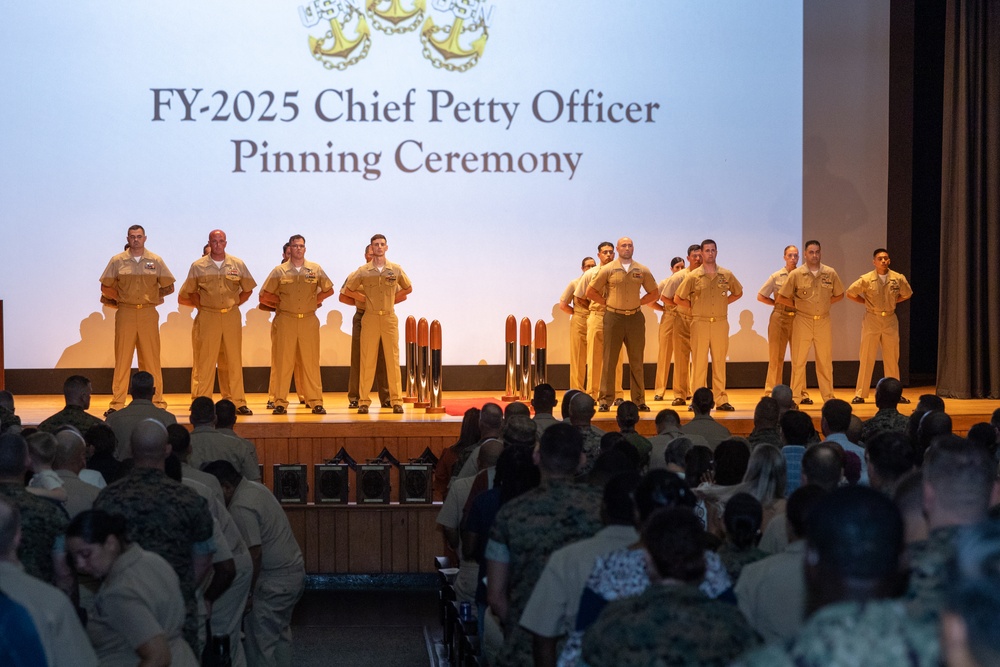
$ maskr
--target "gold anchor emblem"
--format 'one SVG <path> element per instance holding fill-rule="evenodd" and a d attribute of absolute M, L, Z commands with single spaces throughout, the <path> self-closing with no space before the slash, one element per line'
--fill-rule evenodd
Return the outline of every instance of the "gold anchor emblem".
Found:
<path fill-rule="evenodd" d="M 387 34 L 399 34 L 412 31 L 418 28 L 426 7 L 426 0 L 415 0 L 412 9 L 408 10 L 404 9 L 400 0 L 388 0 L 389 4 L 388 8 L 384 9 L 379 8 L 386 0 L 368 0 L 366 8 L 371 19 L 373 27 Z M 383 23 L 380 19 L 387 21 L 390 25 Z"/>
<path fill-rule="evenodd" d="M 351 7 L 348 12 L 343 23 L 335 16 L 329 17 L 330 30 L 321 38 L 309 36 L 309 49 L 314 58 L 323 63 L 324 68 L 343 70 L 359 61 L 367 56 L 371 43 L 371 33 L 364 15 L 359 11 Z M 357 14 L 357 23 L 355 27 L 355 37 L 350 39 L 344 34 L 344 25 L 350 23 Z"/>
<path fill-rule="evenodd" d="M 431 61 L 436 68 L 441 68 L 451 71 L 465 71 L 476 65 L 484 53 L 489 34 L 482 18 L 466 26 L 463 18 L 457 17 L 450 27 L 440 27 L 434 24 L 433 18 L 428 18 L 421 31 L 421 39 L 424 45 L 424 57 Z M 464 48 L 461 44 L 460 37 L 466 33 L 473 33 L 481 30 L 480 35 L 471 42 L 470 48 Z M 450 62 L 459 59 L 464 59 L 463 63 L 455 65 Z M 435 35 L 444 35 L 436 39 Z M 435 51 L 440 57 L 435 56 Z"/>

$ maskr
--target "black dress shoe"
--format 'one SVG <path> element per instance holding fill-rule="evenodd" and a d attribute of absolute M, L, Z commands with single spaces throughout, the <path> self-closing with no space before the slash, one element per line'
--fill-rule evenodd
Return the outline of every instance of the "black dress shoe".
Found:
<path fill-rule="evenodd" d="M 361 406 L 357 408 L 357 414 L 368 414 L 370 408 L 366 405 L 361 405 Z"/>
<path fill-rule="evenodd" d="M 312 408 L 312 413 L 315 414 L 320 414 L 318 415 L 326 414 L 326 412 L 325 408 L 321 405 L 317 405 Z"/>
<path fill-rule="evenodd" d="M 381 402 L 381 407 L 384 408 L 390 408 L 391 406 L 391 402 L 389 401 L 385 401 Z"/>
<path fill-rule="evenodd" d="M 685 399 L 679 398 L 674 398 L 671 404 L 673 406 L 684 406 L 686 403 Z"/>
<path fill-rule="evenodd" d="M 281 405 L 276 405 L 272 410 L 272 414 L 275 415 L 281 415 L 286 414 L 286 409 L 285 407 Z"/>
<path fill-rule="evenodd" d="M 865 403 L 865 399 L 859 396 L 855 396 L 851 401 L 852 404 L 863 404 Z"/>
<path fill-rule="evenodd" d="M 649 412 L 650 410 L 649 406 L 647 404 L 643 403 L 638 406 L 638 411 L 643 412 Z"/>
<path fill-rule="evenodd" d="M 357 409 L 359 405 L 358 401 L 354 400 L 350 401 L 349 402 L 349 409 Z"/>
<path fill-rule="evenodd" d="M 266 409 L 271 410 L 273 410 L 275 406 L 273 401 L 268 401 L 266 404 Z"/>
<path fill-rule="evenodd" d="M 394 414 L 403 414 L 404 410 L 402 405 L 395 405 L 397 406 L 393 406 L 392 410 Z"/>
<path fill-rule="evenodd" d="M 239 415 L 248 416 L 254 415 L 252 411 L 249 407 L 244 405 L 239 407 L 236 411 Z"/>
<path fill-rule="evenodd" d="M 662 401 L 664 397 L 661 395 L 654 395 L 653 401 Z"/>
<path fill-rule="evenodd" d="M 105 411 L 103 416 L 106 418 L 117 411 L 117 409 L 109 407 L 106 411 Z"/>
<path fill-rule="evenodd" d="M 722 411 L 731 412 L 735 411 L 735 407 L 731 403 L 727 402 L 716 407 L 717 410 Z"/>
<path fill-rule="evenodd" d="M 606 404 L 603 403 L 599 405 L 598 410 L 600 412 L 608 412 L 610 407 Z"/>
<path fill-rule="evenodd" d="M 814 403 L 812 399 L 808 397 L 803 397 L 799 403 L 801 405 L 813 405 L 813 402 Z"/>
<path fill-rule="evenodd" d="M 619 406 L 624 402 L 622 398 L 616 398 L 613 403 L 614 408 Z"/>
<path fill-rule="evenodd" d="M 900 405 L 901 404 L 909 404 L 911 403 L 910 399 L 901 396 L 899 400 Z"/>

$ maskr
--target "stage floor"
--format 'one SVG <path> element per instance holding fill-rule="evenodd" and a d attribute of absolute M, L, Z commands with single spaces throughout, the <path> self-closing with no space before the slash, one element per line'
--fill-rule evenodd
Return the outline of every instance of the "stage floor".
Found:
<path fill-rule="evenodd" d="M 327 415 L 315 415 L 294 399 L 285 415 L 275 416 L 265 408 L 266 394 L 249 394 L 246 398 L 255 415 L 239 418 L 239 424 L 253 424 L 270 425 L 288 423 L 305 425 L 387 423 L 437 423 L 460 422 L 462 413 L 469 407 L 492 401 L 504 405 L 499 392 L 449 392 L 444 399 L 444 406 L 456 414 L 427 414 L 424 409 L 406 403 L 403 415 L 392 414 L 391 409 L 377 407 L 377 395 L 369 414 L 361 415 L 349 408 L 345 392 L 326 392 L 323 397 Z M 19 395 L 15 397 L 16 411 L 24 425 L 35 425 L 63 407 L 62 397 L 57 395 Z M 958 425 L 987 421 L 994 410 L 1000 407 L 1000 401 L 973 399 L 967 400 L 945 399 L 946 410 L 956 422 L 956 430 L 968 430 Z M 739 420 L 752 420 L 754 408 L 762 393 L 760 389 L 738 389 L 729 392 L 730 401 L 737 409 L 731 413 L 713 412 L 713 417 L 720 421 Z M 166 398 L 169 410 L 177 416 L 179 422 L 186 423 L 190 398 L 185 394 L 168 394 Z M 921 394 L 934 392 L 934 387 L 911 387 L 904 392 L 913 404 L 899 406 L 903 414 L 909 414 Z M 110 396 L 94 394 L 89 413 L 101 417 L 110 401 Z M 658 410 L 670 407 L 670 400 L 660 401 L 649 400 L 650 412 L 641 414 L 642 421 L 652 422 Z M 864 420 L 876 413 L 873 397 L 865 404 L 852 406 L 854 413 Z M 821 404 L 802 406 L 803 410 L 813 415 L 818 423 Z M 614 420 L 614 410 L 594 416 L 596 421 Z M 683 422 L 687 421 L 690 413 L 683 407 L 677 409 Z M 853 394 L 848 390 L 838 392 L 838 397 L 849 401 Z M 653 432 L 649 424 L 639 432 Z"/>

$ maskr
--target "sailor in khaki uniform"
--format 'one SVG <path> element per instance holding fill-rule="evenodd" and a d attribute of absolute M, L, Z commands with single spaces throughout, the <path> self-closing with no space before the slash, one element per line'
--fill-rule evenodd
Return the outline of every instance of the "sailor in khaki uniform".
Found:
<path fill-rule="evenodd" d="M 605 306 L 604 323 L 604 364 L 599 405 L 599 411 L 607 411 L 614 394 L 613 377 L 614 364 L 620 354 L 624 343 L 630 366 L 630 388 L 631 400 L 643 411 L 649 410 L 644 398 L 645 392 L 643 358 L 645 339 L 645 316 L 640 307 L 654 301 L 659 297 L 656 281 L 648 267 L 632 260 L 634 244 L 629 237 L 619 239 L 616 248 L 619 258 L 600 268 L 587 289 L 587 297 Z M 640 288 L 646 292 L 640 296 Z"/>
<path fill-rule="evenodd" d="M 604 363 L 604 305 L 591 300 L 586 294 L 591 282 L 599 269 L 597 265 L 587 270 L 578 281 L 574 297 L 574 308 L 584 308 L 588 309 L 587 326 L 587 376 L 585 392 L 596 401 L 599 397 Z M 606 240 L 598 245 L 598 257 L 601 268 L 611 262 L 615 256 L 615 246 Z M 621 388 L 623 367 L 620 356 L 615 365 L 615 402 L 619 403 L 623 396 Z"/>
<path fill-rule="evenodd" d="M 578 276 L 569 283 L 559 300 L 559 308 L 564 312 L 572 316 L 570 331 L 570 369 L 569 388 L 581 391 L 585 391 L 585 385 L 587 362 L 587 326 L 589 315 L 589 308 L 582 303 L 577 305 L 574 294 L 583 276 Z M 587 257 L 582 260 L 581 268 L 584 274 L 596 265 L 595 259 Z"/>
<path fill-rule="evenodd" d="M 687 304 L 691 307 L 691 331 L 693 367 L 693 387 L 698 388 L 707 387 L 708 357 L 711 352 L 712 366 L 712 388 L 717 404 L 716 410 L 734 411 L 726 391 L 726 361 L 729 339 L 728 306 L 743 296 L 743 287 L 731 271 L 716 264 L 717 244 L 710 238 L 701 243 L 703 265 L 688 273 L 675 294 L 675 300 L 682 305 Z"/>
<path fill-rule="evenodd" d="M 366 304 L 362 320 L 359 401 L 358 413 L 365 414 L 369 411 L 371 389 L 376 368 L 378 348 L 380 340 L 386 357 L 390 396 L 394 413 L 403 413 L 398 337 L 398 321 L 394 311 L 394 304 L 403 300 L 412 290 L 411 282 L 400 266 L 386 260 L 387 243 L 384 235 L 376 234 L 371 238 L 372 260 L 355 271 L 350 277 L 342 290 L 345 295 Z"/>
<path fill-rule="evenodd" d="M 811 240 L 805 243 L 805 264 L 791 272 L 778 294 L 777 302 L 796 310 L 793 326 L 791 347 L 792 351 L 792 395 L 800 404 L 811 405 L 814 401 L 805 395 L 806 379 L 806 364 L 810 347 L 814 350 L 816 374 L 823 402 L 834 398 L 832 370 L 832 337 L 829 316 L 831 306 L 844 298 L 844 288 L 837 272 L 832 268 L 821 263 L 821 247 L 819 241 Z"/>
<path fill-rule="evenodd" d="M 220 388 L 228 388 L 231 395 L 222 395 L 237 405 L 237 413 L 244 415 L 253 414 L 247 405 L 244 389 L 242 359 L 242 320 L 239 308 L 250 296 L 256 283 L 243 261 L 225 252 L 227 244 L 226 234 L 221 230 L 213 230 L 209 236 L 210 252 L 192 264 L 187 277 L 179 291 L 178 300 L 180 304 L 195 307 L 198 311 L 192 331 L 193 355 L 192 382 L 192 399 L 201 396 L 212 397 L 214 386 L 216 366 L 222 350 L 225 360 L 225 369 L 220 369 L 220 373 L 225 373 L 227 382 L 220 378 Z"/>
<path fill-rule="evenodd" d="M 690 383 L 691 329 L 691 314 L 689 305 L 680 305 L 675 299 L 676 290 L 689 272 L 701 266 L 702 262 L 701 248 L 700 244 L 694 244 L 688 247 L 687 256 L 688 266 L 669 277 L 661 291 L 660 298 L 664 305 L 671 304 L 675 305 L 673 334 L 674 338 L 673 346 L 674 366 L 673 389 L 674 396 L 672 406 L 684 406 L 693 393 Z"/>
<path fill-rule="evenodd" d="M 769 363 L 765 382 L 764 395 L 769 396 L 774 386 L 783 383 L 783 369 L 785 354 L 790 342 L 795 313 L 794 309 L 780 303 L 775 300 L 789 273 L 797 267 L 799 258 L 799 250 L 795 245 L 785 246 L 783 257 L 786 265 L 771 275 L 757 293 L 757 301 L 773 306 L 768 326 Z"/>
<path fill-rule="evenodd" d="M 142 225 L 132 225 L 127 232 L 128 249 L 112 257 L 100 278 L 102 295 L 117 304 L 115 319 L 115 367 L 113 379 L 113 394 L 107 415 L 124 407 L 126 395 L 129 385 L 133 352 L 137 352 L 139 370 L 149 372 L 154 378 L 155 394 L 152 400 L 157 407 L 166 408 L 162 395 L 162 379 L 157 305 L 163 303 L 164 296 L 173 292 L 175 279 L 160 257 L 146 250 L 144 244 L 146 237 Z"/>
<path fill-rule="evenodd" d="M 362 322 L 366 304 L 362 301 L 358 303 L 352 298 L 345 295 L 343 289 L 350 277 L 345 278 L 338 300 L 342 303 L 356 307 L 352 320 L 350 367 L 347 394 L 350 409 L 358 409 L 358 403 L 360 378 L 360 346 Z M 391 407 L 390 396 L 384 350 L 380 341 L 379 346 L 375 376 L 375 385 L 377 389 L 382 407 Z M 365 263 L 370 262 L 372 258 L 370 243 L 365 246 L 364 255 Z"/>
<path fill-rule="evenodd" d="M 889 269 L 890 259 L 887 249 L 879 248 L 873 252 L 874 270 L 858 278 L 846 291 L 847 298 L 865 306 L 866 312 L 862 324 L 859 373 L 853 403 L 863 403 L 869 395 L 877 349 L 881 344 L 884 372 L 884 377 L 900 378 L 898 361 L 899 353 L 899 340 L 898 321 L 895 312 L 897 304 L 912 297 L 913 291 L 904 275 Z"/>
<path fill-rule="evenodd" d="M 307 406 L 316 414 L 324 414 L 320 368 L 319 318 L 314 314 L 324 300 L 334 293 L 333 283 L 320 265 L 305 260 L 306 243 L 302 235 L 293 235 L 289 240 L 290 260 L 275 267 L 263 284 L 259 298 L 261 303 L 276 309 L 273 359 L 275 364 L 272 370 L 276 377 L 273 414 L 285 414 L 288 404 L 287 396 L 296 359 L 301 359 L 301 385 L 296 388 L 305 398 Z"/>
<path fill-rule="evenodd" d="M 673 334 L 676 305 L 671 301 L 661 303 L 657 301 L 652 303 L 650 307 L 662 313 L 658 330 L 658 350 L 655 380 L 655 391 L 654 400 L 661 401 L 667 393 L 667 382 L 673 355 Z M 671 276 L 684 268 L 684 259 L 676 256 L 671 263 Z M 659 282 L 657 286 L 661 299 L 663 290 L 669 280 L 669 276 Z"/>

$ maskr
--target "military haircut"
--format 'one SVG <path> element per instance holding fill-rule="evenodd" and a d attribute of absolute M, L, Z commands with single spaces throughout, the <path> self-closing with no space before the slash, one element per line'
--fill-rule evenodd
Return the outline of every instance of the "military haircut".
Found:
<path fill-rule="evenodd" d="M 956 539 L 954 555 L 948 567 L 948 589 L 945 599 L 944 608 L 962 618 L 966 627 L 966 635 L 969 650 L 979 665 L 1000 664 L 1000 635 L 995 628 L 1000 609 L 1000 523 L 992 521 L 980 523 L 961 532 Z"/>
<path fill-rule="evenodd" d="M 138 371 L 132 377 L 130 383 L 130 394 L 137 399 L 150 399 L 154 396 L 155 390 L 155 384 L 154 377 L 149 373 L 145 371 Z"/>
<path fill-rule="evenodd" d="M 221 399 L 214 405 L 216 428 L 232 428 L 235 424 L 237 420 L 237 413 L 235 404 L 228 399 Z"/>
<path fill-rule="evenodd" d="M 995 477 L 995 463 L 986 448 L 954 435 L 938 437 L 926 452 L 922 469 L 924 482 L 934 489 L 937 504 L 974 521 L 984 516 L 988 508 Z"/>
<path fill-rule="evenodd" d="M 642 532 L 643 543 L 655 568 L 662 578 L 677 579 L 686 583 L 695 584 L 704 577 L 706 567 L 704 555 L 704 532 L 701 522 L 691 509 L 686 507 L 671 507 L 654 513 L 646 523 Z"/>
<path fill-rule="evenodd" d="M 578 429 L 569 424 L 557 423 L 547 428 L 542 434 L 539 446 L 539 459 L 541 468 L 550 473 L 567 475 L 575 473 L 580 464 L 580 457 L 583 451 L 583 437 Z"/>
<path fill-rule="evenodd" d="M 844 467 L 844 460 L 841 453 L 843 449 L 836 448 L 830 443 L 818 443 L 807 447 L 801 461 L 801 472 L 808 480 L 809 484 L 814 484 L 828 491 L 832 490 L 837 487 L 843 475 Z"/>
<path fill-rule="evenodd" d="M 83 375 L 70 375 L 64 382 L 63 389 L 64 397 L 68 400 L 77 400 L 88 391 L 91 381 Z"/>
<path fill-rule="evenodd" d="M 667 408 L 659 411 L 656 416 L 654 422 L 658 433 L 664 431 L 669 425 L 680 426 L 680 418 L 678 414 L 675 410 Z"/>
<path fill-rule="evenodd" d="M 782 434 L 786 443 L 792 445 L 805 445 L 812 437 L 815 433 L 815 429 L 812 421 L 808 414 L 798 411 L 787 411 L 780 419 L 780 426 Z"/>
<path fill-rule="evenodd" d="M 215 422 L 216 416 L 215 405 L 211 398 L 200 396 L 193 400 L 190 407 L 190 420 L 192 424 L 211 424 Z"/>
<path fill-rule="evenodd" d="M 549 383 L 543 383 L 534 387 L 533 394 L 532 404 L 536 409 L 552 409 L 557 403 L 555 390 Z"/>
<path fill-rule="evenodd" d="M 27 441 L 19 434 L 9 433 L 0 434 L 0 477 L 10 478 L 23 476 L 25 472 L 25 460 L 27 453 Z"/>
<path fill-rule="evenodd" d="M 170 444 L 172 452 L 180 457 L 189 451 L 191 442 L 190 432 L 183 425 L 177 424 L 172 424 L 167 426 L 168 443 Z"/>
<path fill-rule="evenodd" d="M 852 412 L 851 405 L 843 400 L 834 398 L 826 401 L 822 407 L 821 415 L 832 433 L 846 433 L 850 425 Z"/>
<path fill-rule="evenodd" d="M 841 576 L 868 579 L 886 580 L 896 576 L 899 570 L 899 556 L 903 547 L 904 524 L 899 510 L 887 496 L 868 487 L 853 486 L 839 488 L 818 498 L 811 508 L 806 519 L 806 535 L 809 553 L 806 560 L 815 559 L 823 570 Z M 792 501 L 790 497 L 788 506 L 791 513 Z"/>
<path fill-rule="evenodd" d="M 220 484 L 226 484 L 230 486 L 235 487 L 239 485 L 243 478 L 239 471 L 229 461 L 223 460 L 216 460 L 202 465 L 202 471 L 214 476 L 219 480 Z"/>

